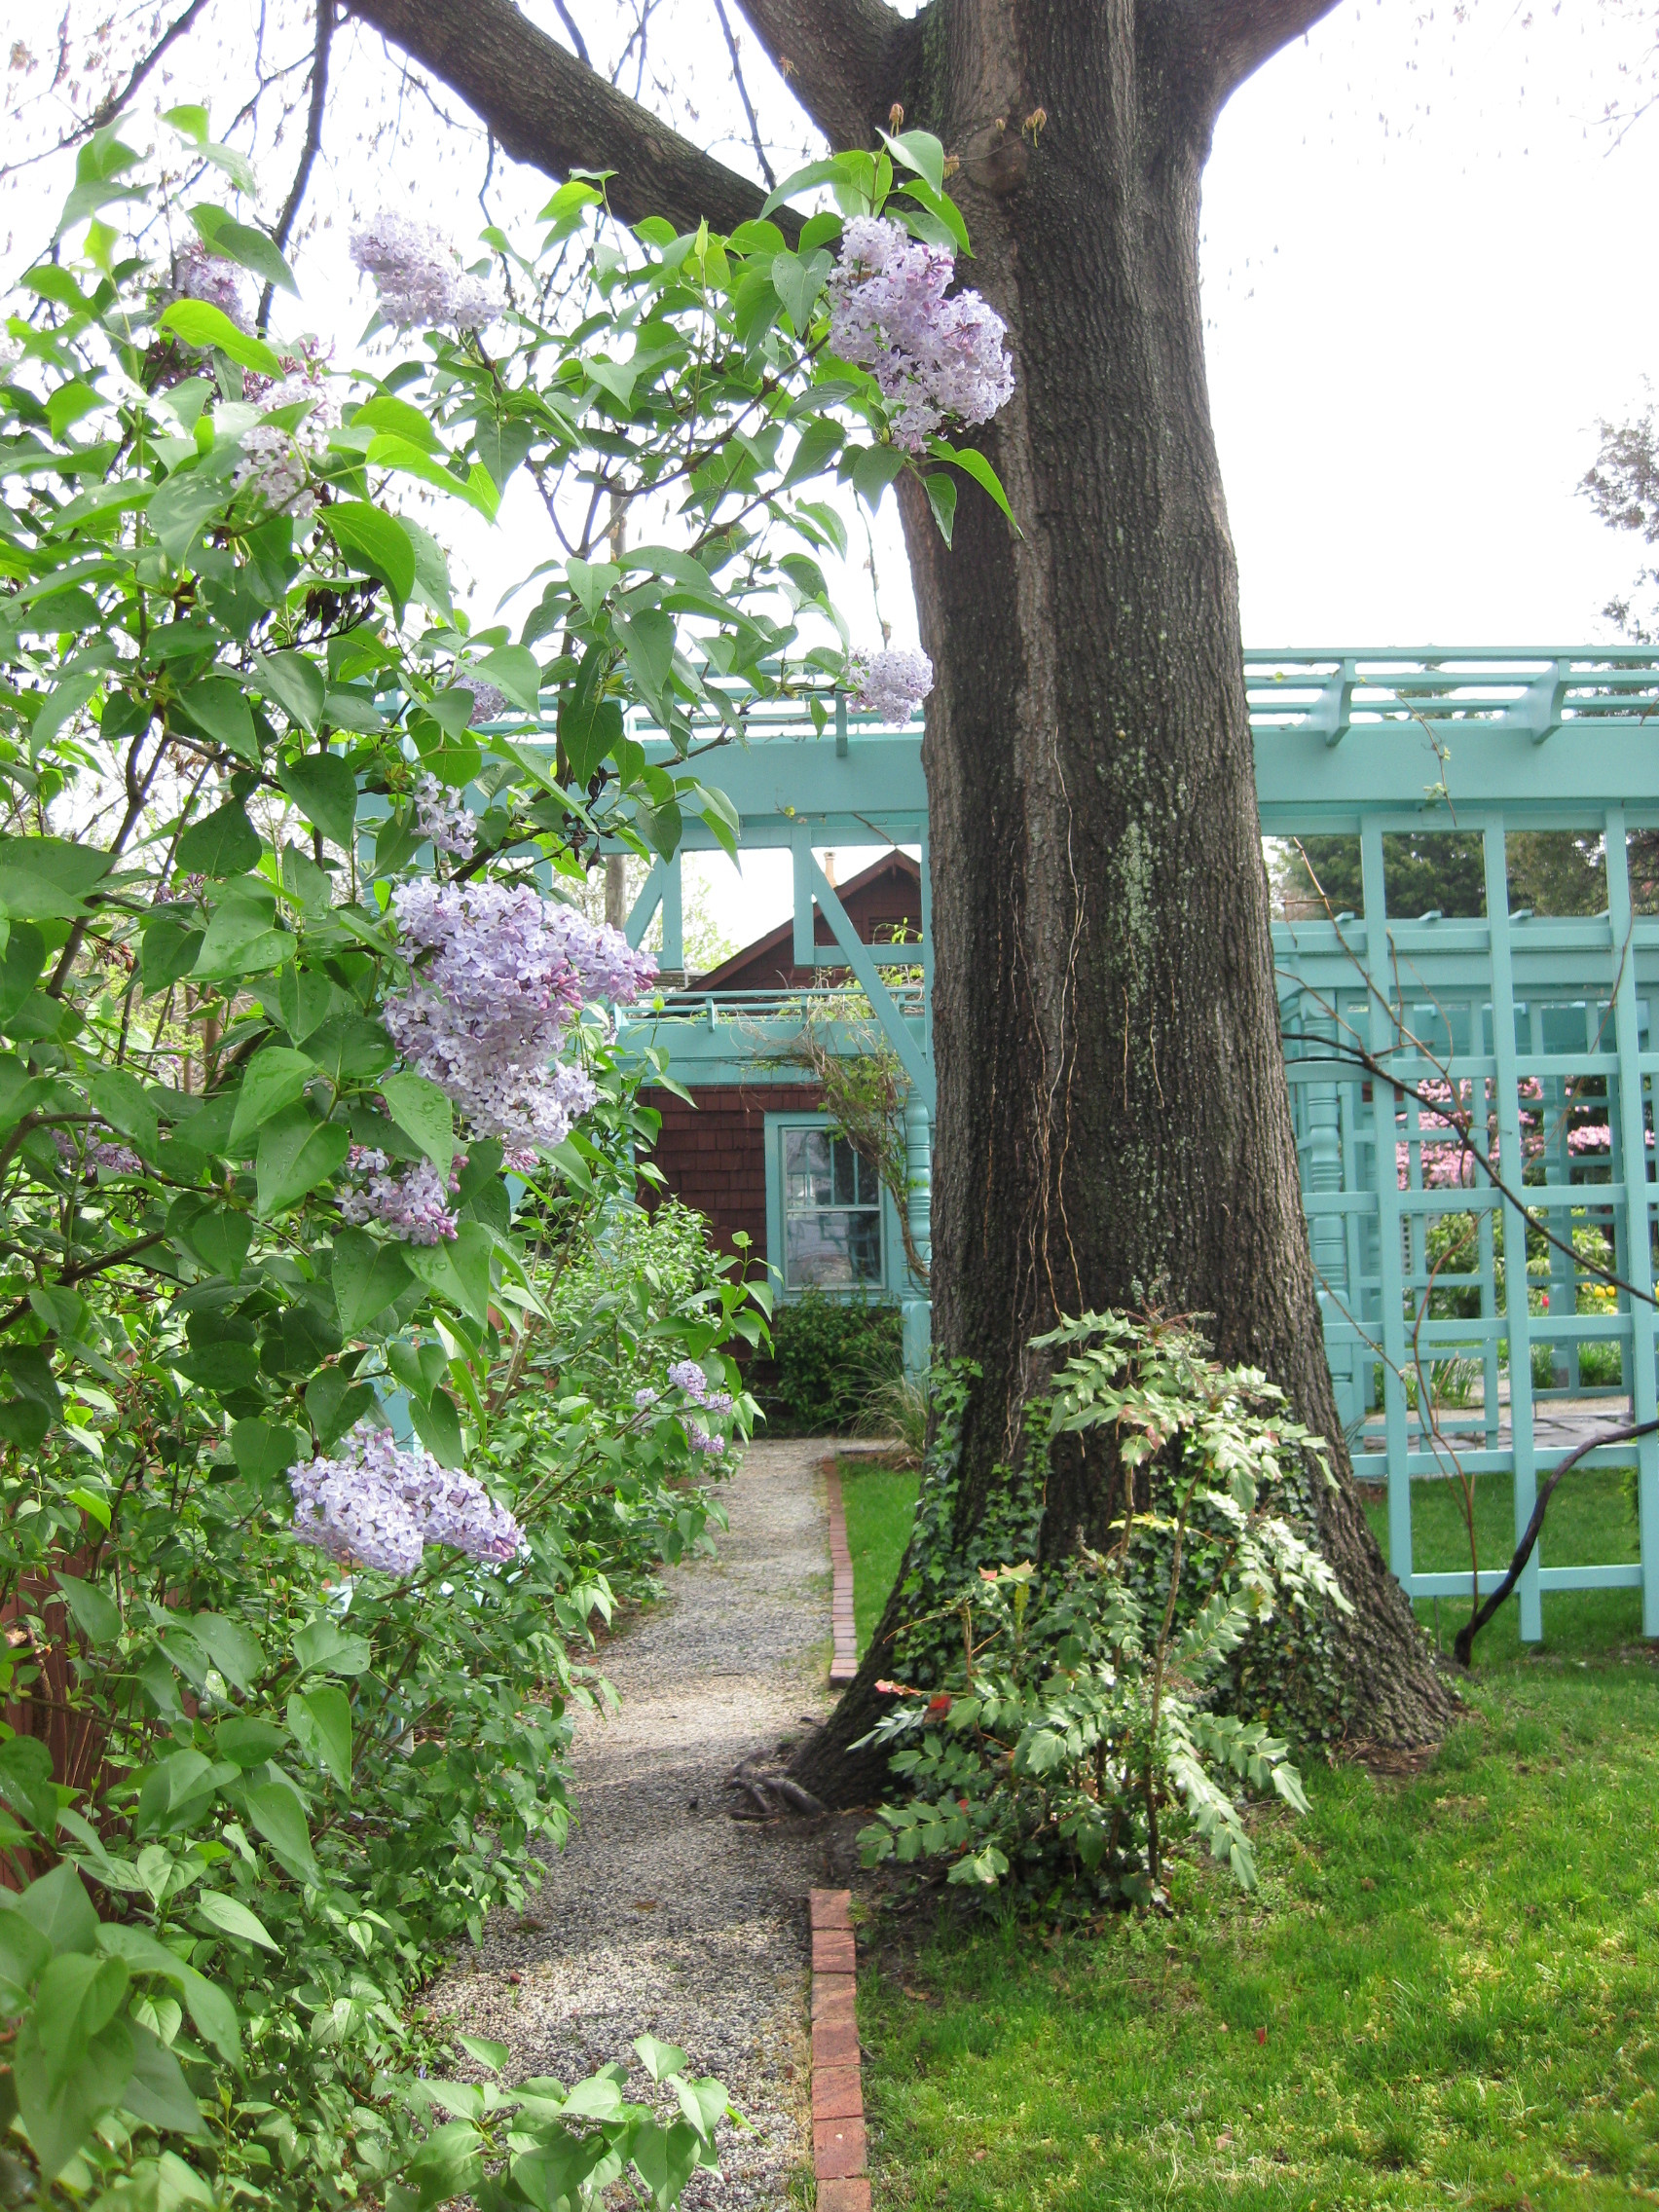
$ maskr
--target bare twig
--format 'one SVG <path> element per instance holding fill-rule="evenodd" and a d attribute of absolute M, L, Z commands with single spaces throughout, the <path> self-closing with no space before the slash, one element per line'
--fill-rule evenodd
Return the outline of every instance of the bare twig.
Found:
<path fill-rule="evenodd" d="M 776 189 L 777 180 L 764 147 L 756 115 L 744 77 L 739 49 L 723 0 L 713 0 L 719 20 L 731 59 L 734 79 L 750 127 L 754 148 L 769 191 Z"/>
<path fill-rule="evenodd" d="M 1587 1440 L 1559 1463 L 1539 1493 L 1530 1521 L 1501 1581 L 1456 1637 L 1454 1650 L 1458 1663 L 1466 1668 L 1470 1663 L 1474 1637 L 1493 1616 L 1512 1592 L 1538 1539 L 1551 1498 L 1564 1476 L 1592 1452 L 1610 1445 L 1634 1440 L 1659 1432 L 1659 1419 L 1613 1428 Z"/>
<path fill-rule="evenodd" d="M 316 22 L 307 128 L 293 180 L 273 236 L 278 250 L 284 252 L 300 210 L 314 161 L 320 147 L 328 82 L 328 66 L 334 23 L 334 0 L 316 0 Z M 274 294 L 274 285 L 268 280 L 262 292 L 256 325 L 262 335 L 268 328 Z"/>

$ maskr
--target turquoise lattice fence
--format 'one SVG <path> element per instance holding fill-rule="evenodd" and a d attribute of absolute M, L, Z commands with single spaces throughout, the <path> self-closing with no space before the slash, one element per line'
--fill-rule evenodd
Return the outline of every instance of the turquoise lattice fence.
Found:
<path fill-rule="evenodd" d="M 1303 1182 L 1333 1370 L 1360 1469 L 1387 1482 L 1391 1560 L 1414 1596 L 1467 1595 L 1470 1575 L 1412 1570 L 1412 1500 L 1417 1484 L 1458 1471 L 1511 1482 L 1517 1533 L 1528 1523 L 1540 1478 L 1599 1428 L 1655 1415 L 1653 1081 L 1659 1070 L 1659 918 L 1633 911 L 1631 851 L 1643 886 L 1659 875 L 1659 655 L 1634 647 L 1338 649 L 1245 655 L 1264 835 L 1349 839 L 1354 909 L 1275 923 L 1274 940 Z M 919 850 L 926 898 L 928 842 L 919 727 L 889 729 L 858 717 L 817 735 L 803 710 L 785 703 L 743 750 L 706 763 L 739 809 L 742 844 L 793 853 L 797 961 L 853 965 L 914 1085 L 915 1233 L 924 1241 L 932 1063 L 926 998 L 889 992 L 875 950 L 858 947 L 813 852 L 885 836 Z M 1549 1529 L 1519 1588 L 1521 1635 L 1540 1636 L 1545 1593 L 1640 1586 L 1645 1634 L 1659 1636 L 1659 1442 L 1601 1450 L 1589 1464 L 1637 1465 L 1641 1562 L 1551 1563 Z M 798 1022 L 798 1014 L 702 994 L 649 1029 L 687 1085 L 732 1083 Z M 1605 840 L 1603 912 L 1556 917 L 1510 909 L 1508 842 L 1543 830 Z M 1390 895 L 1390 841 L 1441 832 L 1475 841 L 1473 912 L 1423 915 Z M 636 938 L 660 906 L 667 966 L 679 965 L 679 862 L 655 871 L 631 923 Z M 814 903 L 837 941 L 815 946 Z M 687 821 L 688 847 L 714 845 L 703 826 Z M 652 757 L 669 760 L 667 745 L 641 728 Z M 1598 1267 L 1632 1285 L 1610 1290 Z"/>
<path fill-rule="evenodd" d="M 1362 1476 L 1369 1460 L 1387 1481 L 1391 1561 L 1414 1596 L 1468 1595 L 1470 1572 L 1413 1572 L 1412 1495 L 1421 1479 L 1507 1476 L 1518 1535 L 1530 1517 L 1539 1479 L 1602 1428 L 1655 1417 L 1653 1084 L 1659 921 L 1634 910 L 1631 859 L 1645 886 L 1659 796 L 1654 661 L 1649 654 L 1550 654 L 1346 655 L 1252 667 L 1264 830 L 1271 835 L 1356 840 L 1362 890 L 1354 911 L 1275 924 L 1275 952 L 1306 1205 L 1339 1399 Z M 1659 1634 L 1659 1443 L 1652 1437 L 1594 1452 L 1584 1463 L 1637 1467 L 1641 1562 L 1551 1564 L 1548 1528 L 1519 1585 L 1521 1636 L 1542 1635 L 1542 1596 L 1552 1591 L 1640 1586 L 1645 1634 Z M 1605 904 L 1598 914 L 1553 916 L 1511 907 L 1509 842 L 1545 830 L 1602 840 Z M 1389 843 L 1447 833 L 1480 856 L 1478 914 L 1396 912 L 1390 898 Z"/>

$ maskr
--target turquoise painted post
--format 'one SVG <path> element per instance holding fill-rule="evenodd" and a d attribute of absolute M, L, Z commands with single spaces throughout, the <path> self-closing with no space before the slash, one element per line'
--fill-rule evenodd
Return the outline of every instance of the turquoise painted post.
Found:
<path fill-rule="evenodd" d="M 1520 1132 L 1515 1007 L 1503 817 L 1497 814 L 1484 831 L 1485 880 L 1491 948 L 1491 1000 L 1500 1173 L 1508 1191 L 1519 1193 L 1523 1187 L 1524 1165 Z M 1514 1526 L 1518 1541 L 1530 1520 L 1536 1493 L 1526 1214 L 1507 1199 L 1502 1207 L 1506 1318 L 1508 1336 Z M 1529 1642 L 1542 1640 L 1539 1546 L 1535 1546 L 1518 1585 L 1519 1636 Z"/>
<path fill-rule="evenodd" d="M 1611 953 L 1617 979 L 1614 997 L 1614 1033 L 1618 1069 L 1620 1160 L 1613 1170 L 1625 1183 L 1623 1270 L 1636 1291 L 1650 1293 L 1653 1281 L 1647 1152 L 1635 962 L 1630 952 L 1633 925 L 1624 807 L 1607 809 L 1604 846 Z M 1638 1499 L 1642 1580 L 1643 1636 L 1659 1637 L 1659 1437 L 1649 1436 L 1638 1440 Z M 1631 1340 L 1629 1371 L 1633 1418 L 1638 1422 L 1653 1420 L 1659 1413 L 1655 1364 L 1655 1310 L 1649 1297 L 1629 1298 Z"/>
<path fill-rule="evenodd" d="M 1410 1491 L 1408 1411 L 1403 1377 L 1407 1354 L 1402 1260 L 1402 1221 L 1396 1165 L 1396 1110 L 1393 1087 L 1379 1077 L 1372 1086 L 1383 1360 L 1383 1400 L 1387 1469 L 1390 1567 L 1409 1594 L 1413 1586 L 1412 1514 Z M 1399 1039 L 1388 952 L 1382 828 L 1374 817 L 1362 823 L 1361 847 L 1367 963 L 1373 986 L 1369 1019 L 1371 1057 L 1386 1065 Z"/>
<path fill-rule="evenodd" d="M 1341 1193 L 1343 1186 L 1340 1090 L 1336 1081 L 1320 1081 L 1301 1087 L 1309 1140 L 1305 1167 L 1305 1186 L 1309 1198 L 1310 1244 L 1322 1319 L 1327 1332 L 1346 1328 L 1349 1307 L 1344 1213 L 1318 1208 L 1318 1196 Z M 1333 1381 L 1337 1382 L 1339 1410 L 1345 1424 L 1351 1423 L 1363 1409 L 1354 1404 L 1350 1374 L 1345 1377 L 1342 1363 L 1333 1361 Z M 1336 1033 L 1334 1019 L 1326 1017 L 1307 1022 L 1304 1033 L 1311 1051 L 1319 1043 L 1334 1049 Z"/>
<path fill-rule="evenodd" d="M 905 1108 L 906 1211 L 911 1239 L 924 1265 L 931 1265 L 931 1119 L 926 1103 L 912 1090 Z M 923 1382 L 931 1363 L 931 1304 L 912 1276 L 902 1304 L 903 1352 L 905 1376 L 915 1382 Z"/>
<path fill-rule="evenodd" d="M 684 966 L 682 909 L 682 855 L 678 852 L 666 866 L 662 900 L 662 946 L 659 963 L 661 969 L 674 975 L 683 976 Z"/>

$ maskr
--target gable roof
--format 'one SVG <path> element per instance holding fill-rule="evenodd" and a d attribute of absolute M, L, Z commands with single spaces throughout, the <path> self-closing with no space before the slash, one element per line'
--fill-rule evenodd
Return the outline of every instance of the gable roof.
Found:
<path fill-rule="evenodd" d="M 862 941 L 872 942 L 868 930 L 880 924 L 906 918 L 919 930 L 921 874 L 918 861 L 895 847 L 866 868 L 834 889 Z M 796 968 L 793 961 L 793 916 L 686 984 L 697 991 L 751 987 L 744 980 L 751 971 L 775 972 L 786 987 L 802 987 L 819 974 Z M 890 915 L 880 909 L 880 893 L 889 890 L 905 898 L 906 911 Z M 834 942 L 822 912 L 815 913 L 815 940 L 820 944 Z"/>

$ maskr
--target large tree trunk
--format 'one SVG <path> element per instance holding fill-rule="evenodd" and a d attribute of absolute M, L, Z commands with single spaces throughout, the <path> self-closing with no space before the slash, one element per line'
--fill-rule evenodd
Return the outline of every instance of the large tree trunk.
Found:
<path fill-rule="evenodd" d="M 1450 1701 L 1354 1495 L 1321 1337 L 1281 1051 L 1241 650 L 1236 570 L 1211 427 L 1203 358 L 1198 251 L 1200 175 L 1217 103 L 1215 81 L 1172 8 L 1099 0 L 942 0 L 928 24 L 914 79 L 891 92 L 963 162 L 953 184 L 976 245 L 970 278 L 1007 317 L 1019 388 L 984 441 L 1026 534 L 1015 539 L 988 498 L 965 493 L 948 551 L 919 497 L 903 512 L 924 644 L 940 672 L 927 716 L 939 1119 L 932 1188 L 935 1352 L 981 1368 L 963 1430 L 956 1491 L 958 1541 L 986 1565 L 979 1524 L 1017 1465 L 1023 1404 L 1045 1380 L 1026 1346 L 1060 1315 L 1148 1301 L 1203 1316 L 1219 1356 L 1263 1367 L 1336 1449 L 1341 1483 L 1321 1495 L 1318 1538 L 1356 1610 L 1341 1631 L 1355 1733 L 1396 1744 L 1434 1738 Z M 859 1677 L 795 1770 L 821 1796 L 849 1802 L 872 1785 L 870 1762 L 846 1751 L 877 1718 L 903 1604 L 896 1598 Z M 1050 1473 L 1039 1542 L 1047 1557 L 1102 1535 L 1119 1487 L 1099 1456 L 1069 1455 Z"/>
<path fill-rule="evenodd" d="M 1218 108 L 1240 78 L 1335 0 L 940 0 L 909 21 L 873 0 L 740 0 L 807 109 L 837 142 L 868 142 L 896 100 L 961 161 L 953 185 L 975 241 L 971 277 L 1007 318 L 1019 387 L 984 441 L 1024 529 L 1016 537 L 986 497 L 965 487 L 949 552 L 918 496 L 903 510 L 924 641 L 939 673 L 927 713 L 939 1116 L 932 1194 L 936 1354 L 980 1367 L 962 1436 L 954 1534 L 969 1558 L 1018 1459 L 1024 1403 L 1045 1379 L 1026 1346 L 1061 1314 L 1148 1301 L 1202 1315 L 1220 1356 L 1260 1365 L 1334 1447 L 1341 1481 L 1320 1498 L 1318 1536 L 1355 1609 L 1343 1631 L 1353 1732 L 1399 1745 L 1433 1739 L 1451 1711 L 1421 1636 L 1368 1530 L 1350 1480 L 1321 1338 L 1281 1052 L 1243 676 L 1235 565 L 1208 413 L 1198 263 L 1199 180 Z M 857 1680 L 795 1769 L 822 1797 L 844 1803 L 867 1791 L 870 1763 L 846 1752 L 881 1711 L 897 1598 Z M 1111 1465 L 1080 1454 L 1049 1476 L 1039 1541 L 1050 1558 L 1103 1528 L 1117 1496 Z M 356 0 L 375 19 L 443 18 L 455 7 Z"/>

